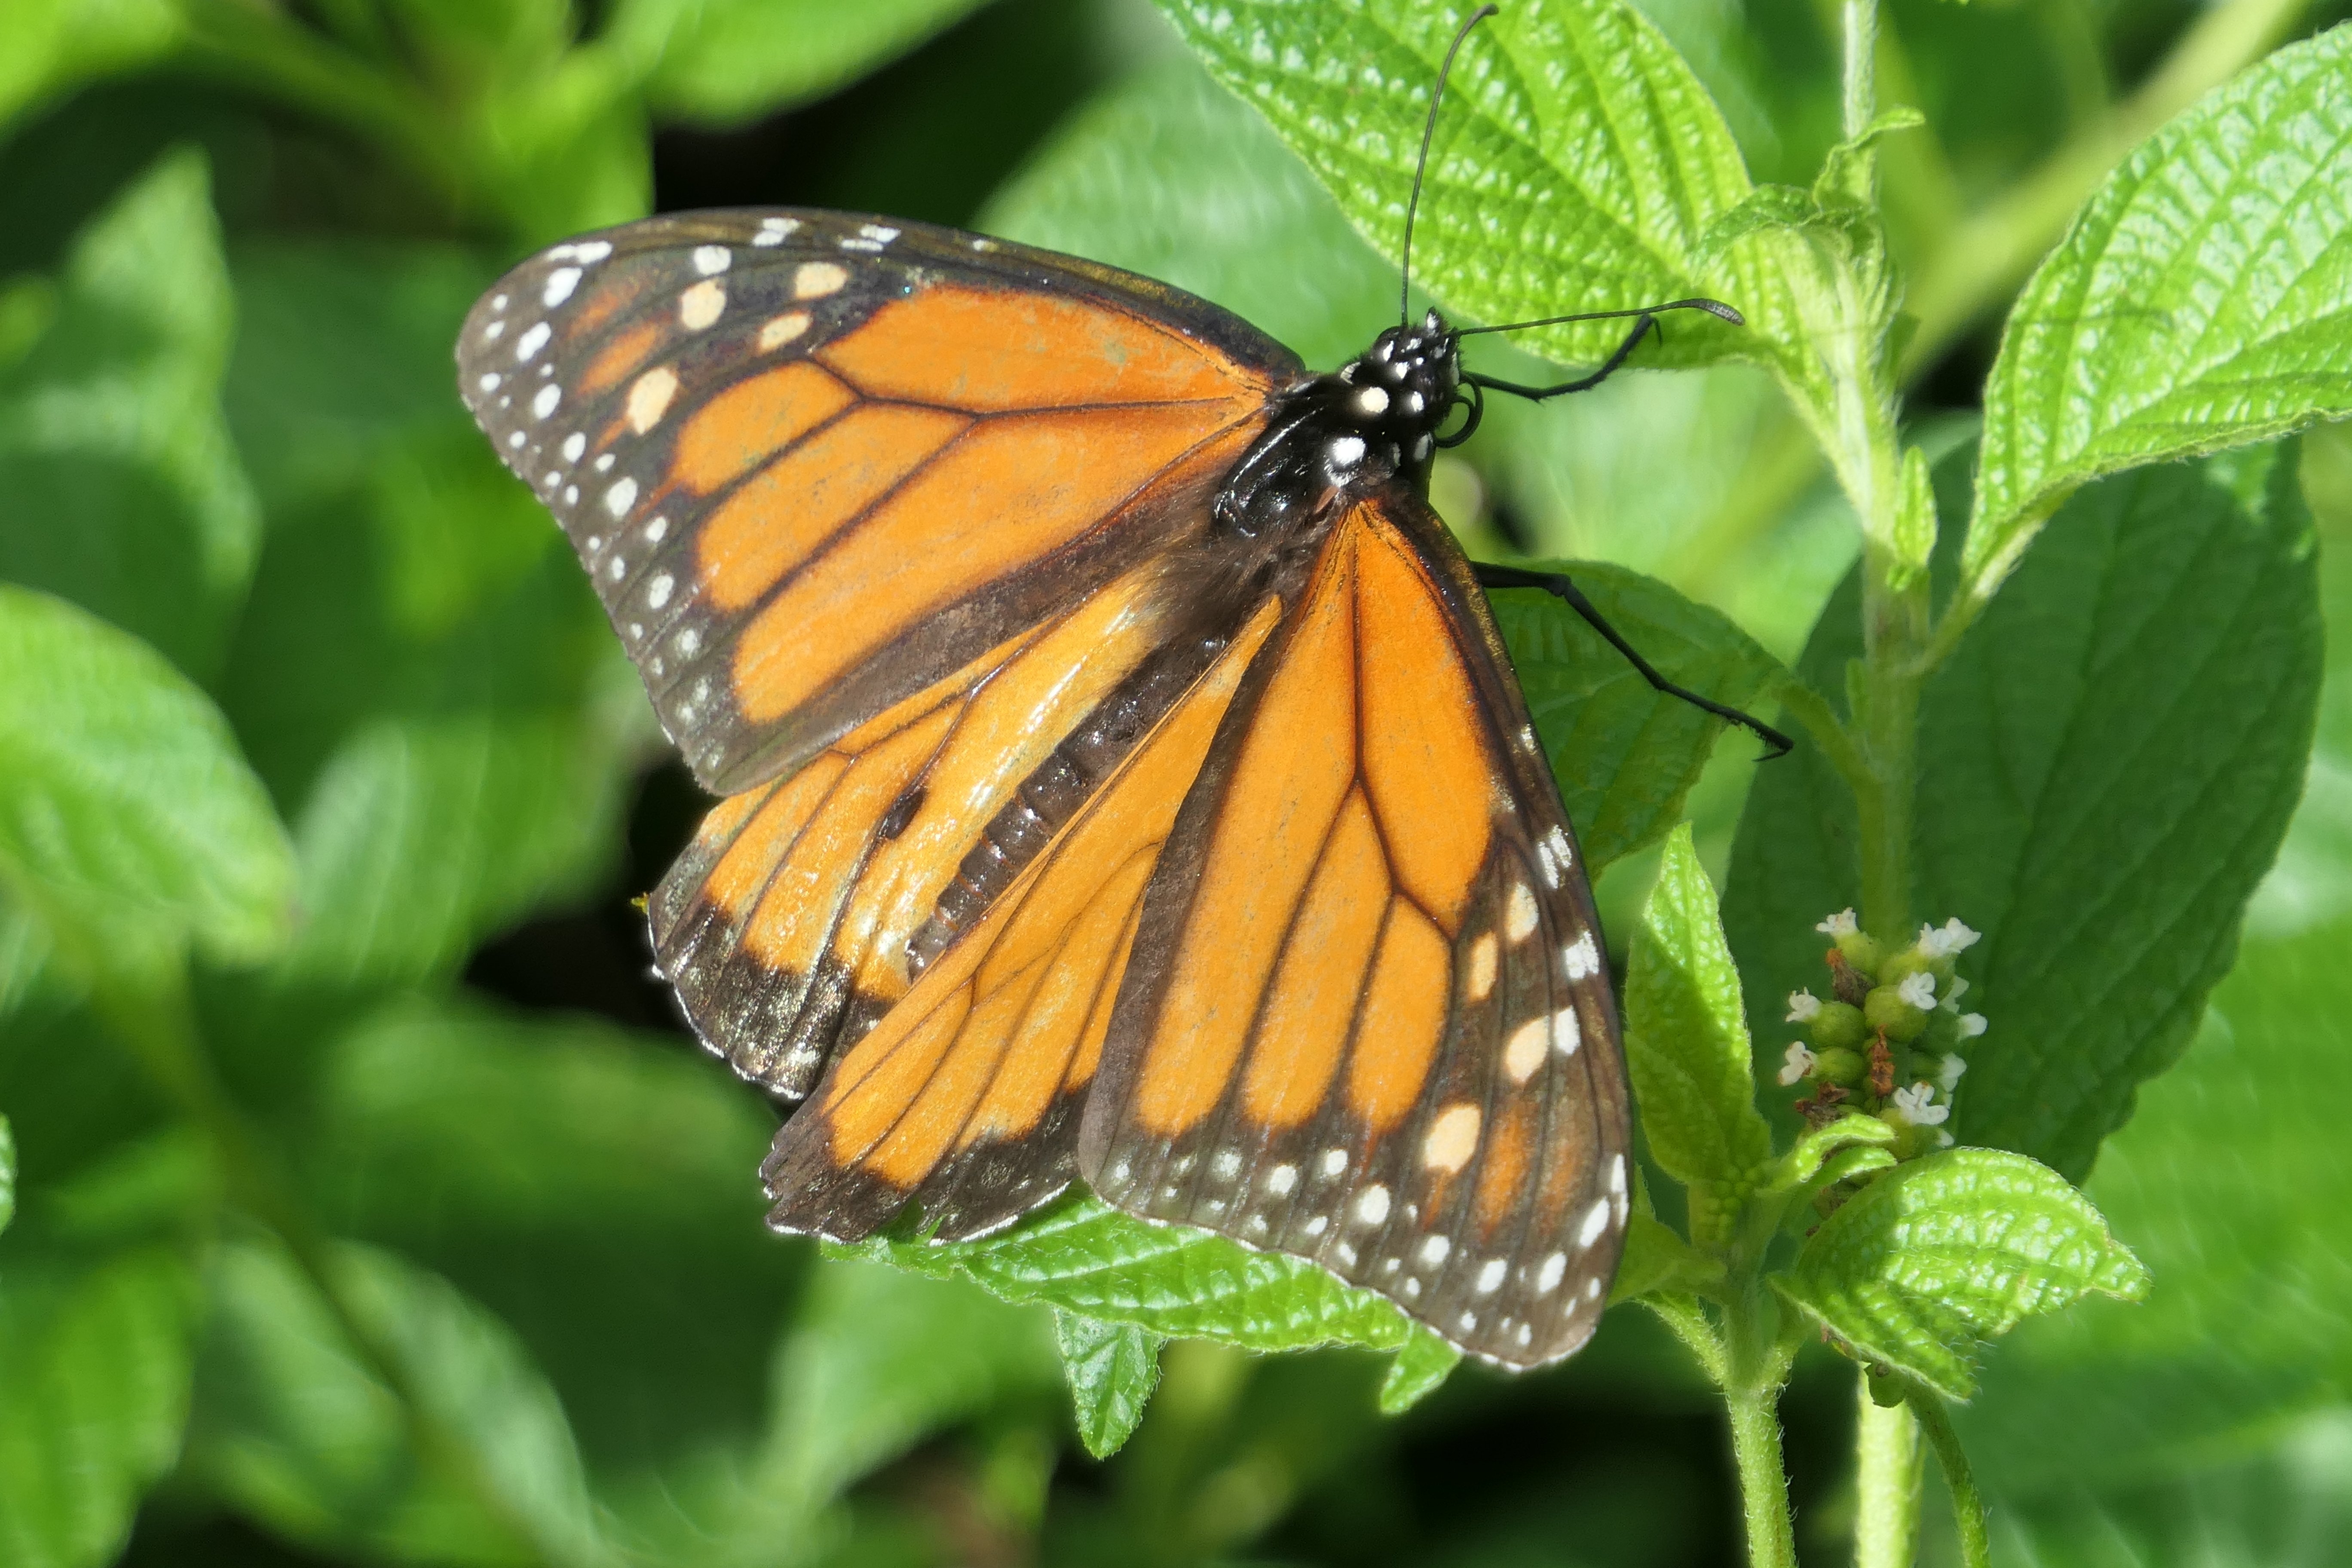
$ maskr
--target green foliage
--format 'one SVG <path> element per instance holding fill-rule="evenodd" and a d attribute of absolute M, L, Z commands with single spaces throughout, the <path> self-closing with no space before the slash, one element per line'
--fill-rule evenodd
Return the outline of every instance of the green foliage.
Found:
<path fill-rule="evenodd" d="M 1663 1169 L 1698 1194 L 1735 1187 L 1754 1177 L 1769 1151 L 1769 1131 L 1753 1104 L 1748 1038 L 1740 1000 L 1738 975 L 1717 917 L 1714 889 L 1698 864 L 1687 826 L 1670 837 L 1657 882 L 1634 938 L 1624 986 L 1624 1045 L 1650 1152 Z"/>
<path fill-rule="evenodd" d="M 1588 877 L 1660 837 L 1675 823 L 1725 725 L 1680 699 L 1657 691 L 1589 626 L 1551 595 L 1539 590 L 1507 589 L 1493 595 L 1496 617 L 1578 835 Z M 1605 563 L 1579 563 L 1569 570 L 1578 586 L 1607 620 L 1637 647 L 1660 650 L 1653 663 L 1665 679 L 1727 706 L 1747 710 L 1766 702 L 1787 674 L 1772 658 L 1719 613 L 1692 603 L 1662 583 Z"/>
<path fill-rule="evenodd" d="M 2122 475 L 2085 489 L 2070 501 L 1925 691 L 1913 850 L 1916 910 L 1938 921 L 1952 913 L 1988 933 L 1969 961 L 1979 985 L 1967 1001 L 1995 1022 L 1975 1044 L 1952 1131 L 1964 1141 L 2018 1150 L 2078 1178 L 2129 1110 L 2133 1087 L 2177 1058 L 2234 951 L 2240 910 L 2270 863 L 2298 795 L 2317 694 L 2321 645 L 2313 539 L 2291 446 Z M 1769 1016 L 1783 993 L 1820 973 L 1815 921 L 1858 900 L 1852 798 L 1817 752 L 1760 774 L 1748 797 L 1730 873 L 1726 920 L 1745 959 L 1750 1011 Z M 1832 689 L 1858 649 L 1855 586 L 1850 583 L 1826 609 L 1799 671 Z"/>
<path fill-rule="evenodd" d="M 1702 253 L 1708 226 L 1748 195 L 1740 153 L 1696 77 L 1651 24 L 1624 5 L 1532 0 L 1484 26 L 1465 47 L 1447 115 L 1432 147 L 1415 241 L 1415 279 L 1462 314 L 1489 322 L 1530 320 L 1579 310 L 1708 294 L 1738 300 L 1752 324 L 1746 334 L 1705 317 L 1676 324 L 1656 363 L 1698 364 L 1738 354 L 1771 359 L 1794 348 L 1793 313 L 1777 273 L 1747 247 L 1723 258 Z M 1163 9 L 1214 75 L 1261 112 L 1338 198 L 1350 220 L 1381 255 L 1398 254 L 1431 84 L 1460 18 L 1451 12 L 1388 2 L 1317 8 L 1272 3 L 1211 5 L 1170 0 Z M 1591 323 L 1546 329 L 1535 341 L 1562 360 L 1599 360 L 1623 336 L 1622 326 Z M 1575 279 L 1582 295 L 1563 299 L 1561 279 Z"/>
<path fill-rule="evenodd" d="M 235 314 L 203 157 L 184 150 L 163 158 L 79 238 L 56 285 L 46 327 L 27 346 L 0 395 L 0 575 L 67 596 L 151 642 L 200 681 L 213 676 L 258 550 L 261 521 L 218 406 Z"/>
<path fill-rule="evenodd" d="M 2076 485 L 2133 465 L 2219 450 L 2352 415 L 2352 346 L 2341 326 L 2352 300 L 2352 110 L 2341 88 L 2352 62 L 2352 31 L 2342 29 L 2282 50 L 2165 128 L 2111 174 L 2029 283 L 2011 316 L 1986 391 L 1985 450 L 1962 563 L 1967 593 L 1987 596 L 2016 563 L 2036 527 Z"/>
<path fill-rule="evenodd" d="M 1982 1149 L 1953 1149 L 1881 1173 L 1837 1209 L 1813 1234 L 1787 1274 L 1773 1279 L 1779 1292 L 1867 1359 L 1906 1372 L 1952 1397 L 1965 1398 L 1975 1389 L 1969 1357 L 1978 1342 L 2006 1333 L 2026 1316 L 2059 1310 L 2089 1290 L 2137 1300 L 2148 1290 L 2148 1271 L 2110 1232 L 2096 1210 L 2060 1175 L 2021 1156 Z"/>
<path fill-rule="evenodd" d="M 1090 1456 L 1102 1459 L 1118 1451 L 1133 1433 L 1160 1379 L 1160 1357 L 1166 1337 L 1132 1325 L 1108 1323 L 1065 1311 L 1054 1313 L 1057 1342 L 1074 1403 L 1080 1443 Z"/>
<path fill-rule="evenodd" d="M 0 686 L 0 880 L 87 964 L 190 941 L 225 961 L 252 961 L 283 946 L 291 931 L 293 862 L 286 835 L 217 708 L 148 647 L 81 610 L 42 594 L 0 584 L 0 664 L 17 675 Z"/>
<path fill-rule="evenodd" d="M 686 1567 L 975 1561 L 1722 1561 L 1717 1462 L 1686 1460 L 1692 1378 L 1662 1322 L 1729 1403 L 1755 1561 L 1790 1563 L 1777 1396 L 1802 1479 L 1836 1469 L 1818 1337 L 1948 1394 L 2009 1561 L 2316 1565 L 2349 1541 L 2338 1079 L 2352 867 L 2352 665 L 2321 670 L 2320 606 L 2352 614 L 2352 580 L 2312 542 L 2352 519 L 2352 447 L 2311 424 L 2347 413 L 2344 31 L 2258 57 L 2284 10 L 1874 5 L 1883 106 L 1841 62 L 1822 6 L 1529 0 L 1472 36 L 1447 97 L 1414 243 L 1416 285 L 1458 319 L 1495 321 L 1712 293 L 1750 325 L 1677 314 L 1633 366 L 1717 366 L 1489 417 L 1437 470 L 1434 499 L 1475 553 L 1559 561 L 1670 678 L 1805 731 L 1797 755 L 1748 773 L 1753 742 L 1651 689 L 1559 604 L 1520 590 L 1494 605 L 1607 908 L 1658 878 L 1618 942 L 1644 1146 L 1611 1317 L 1572 1369 L 1507 1383 L 1320 1270 L 1067 1199 L 1029 1226 L 950 1247 L 895 1235 L 844 1259 L 765 1235 L 755 1173 L 773 1114 L 675 1035 L 516 1009 L 550 947 L 578 952 L 562 1002 L 633 1012 L 639 892 L 693 811 L 662 781 L 621 821 L 659 737 L 575 563 L 450 395 L 448 346 L 466 305 L 520 249 L 692 188 L 958 217 L 1161 277 L 1242 312 L 1323 368 L 1391 321 L 1404 204 L 1436 64 L 1465 8 L 1315 1 L 1163 5 L 1197 64 L 1134 16 L 1080 0 L 963 21 L 972 1 L 58 5 L 26 0 L 0 57 L 0 1561 L 248 1561 L 252 1532 L 341 1561 Z M 1993 1028 L 1967 1052 L 1952 1152 L 1911 1160 L 1927 1131 L 1759 1095 L 1748 1027 L 1821 967 L 1820 918 L 1851 903 L 1888 952 L 1950 913 L 1986 933 L 1962 965 Z M 1962 416 L 1898 424 L 1903 386 L 2019 287 L 1976 438 Z M 1002 186 L 960 171 L 1098 78 L 1104 89 Z M 1519 340 L 1588 366 L 1622 339 L 1605 321 Z M 1517 381 L 1552 379 L 1532 354 L 1477 338 L 1473 364 Z M 1543 1484 L 1559 1431 L 1608 1435 Z M 1719 916 L 1706 869 L 1738 818 Z"/>

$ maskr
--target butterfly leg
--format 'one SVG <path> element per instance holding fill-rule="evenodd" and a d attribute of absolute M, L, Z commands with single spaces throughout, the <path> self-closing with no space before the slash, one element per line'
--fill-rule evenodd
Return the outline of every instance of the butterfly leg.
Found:
<path fill-rule="evenodd" d="M 1768 755 L 1775 758 L 1793 749 L 1791 738 L 1740 710 L 1719 704 L 1664 678 L 1607 620 L 1566 574 L 1474 562 L 1475 575 L 1484 587 L 1533 587 L 1550 593 L 1577 612 L 1658 691 L 1680 699 L 1720 719 L 1749 730 L 1771 748 Z"/>
<path fill-rule="evenodd" d="M 1475 374 L 1465 374 L 1464 381 L 1491 390 L 1507 393 L 1534 401 L 1590 390 L 1611 376 L 1626 363 L 1643 338 L 1655 329 L 1663 341 L 1663 329 L 1655 316 L 1646 313 L 1640 315 L 1627 336 L 1597 370 L 1585 376 L 1548 387 L 1532 387 Z"/>

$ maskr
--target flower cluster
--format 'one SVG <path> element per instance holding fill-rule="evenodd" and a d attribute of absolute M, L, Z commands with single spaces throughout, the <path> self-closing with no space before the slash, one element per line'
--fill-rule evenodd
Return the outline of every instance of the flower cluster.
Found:
<path fill-rule="evenodd" d="M 1945 1128 L 1966 1062 L 1957 1047 L 1987 1031 L 1983 1015 L 1960 1011 L 1958 1004 L 1970 984 L 1955 973 L 1955 960 L 1980 936 L 1954 917 L 1940 927 L 1923 925 L 1915 943 L 1892 953 L 1861 929 L 1851 909 L 1829 917 L 1815 928 L 1833 943 L 1824 956 L 1832 975 L 1826 997 L 1802 988 L 1790 994 L 1787 1022 L 1804 1026 L 1806 1037 L 1789 1044 L 1779 1080 L 1784 1087 L 1810 1083 L 1813 1091 L 1796 1104 L 1810 1121 L 1825 1121 L 1855 1109 L 1878 1116 L 1898 1129 L 1906 1154 L 1949 1145 L 1953 1136 Z"/>

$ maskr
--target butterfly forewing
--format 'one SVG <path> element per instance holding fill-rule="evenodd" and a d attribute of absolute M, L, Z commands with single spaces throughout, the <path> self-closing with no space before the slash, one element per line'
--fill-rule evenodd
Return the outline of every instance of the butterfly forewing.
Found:
<path fill-rule="evenodd" d="M 1231 634 L 1231 616 L 1169 579 L 1169 563 L 1198 546 L 1218 484 L 1262 425 L 1267 387 L 1297 373 L 1296 358 L 1237 321 L 1149 280 L 953 231 L 811 212 L 660 218 L 556 247 L 518 268 L 475 308 L 460 342 L 460 377 L 498 450 L 554 510 L 592 575 L 666 726 L 703 783 L 728 795 L 650 903 L 658 961 L 705 1043 L 773 1091 L 802 1096 L 842 1039 L 870 1026 L 1114 764 L 1138 723 L 1200 672 L 1202 641 Z"/>
<path fill-rule="evenodd" d="M 1496 1361 L 1529 1365 L 1572 1351 L 1596 1324 L 1626 1219 L 1628 1126 L 1612 1006 L 1572 842 L 1474 586 L 1420 500 L 1394 488 L 1356 507 L 1331 530 L 1306 595 L 1232 711 L 1171 836 L 1146 904 L 1081 1140 L 1080 1169 L 1104 1197 L 1143 1216 L 1214 1227 L 1253 1246 L 1293 1253 L 1385 1294 L 1457 1344 Z"/>

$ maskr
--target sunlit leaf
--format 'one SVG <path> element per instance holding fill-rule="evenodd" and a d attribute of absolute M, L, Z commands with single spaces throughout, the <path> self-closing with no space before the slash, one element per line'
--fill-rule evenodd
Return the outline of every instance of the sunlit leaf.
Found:
<path fill-rule="evenodd" d="M 1973 1356 L 1979 1342 L 2000 1337 L 2029 1315 L 2056 1311 L 2090 1291 L 2137 1300 L 2148 1289 L 2148 1271 L 2115 1237 L 2090 1201 L 2044 1165 L 2002 1151 L 1956 1148 L 1883 1172 L 1822 1224 L 1787 1272 L 1769 1277 L 1778 1292 L 1853 1347 L 1861 1357 L 1905 1371 L 1955 1399 L 1974 1391 Z"/>
<path fill-rule="evenodd" d="M 1746 198 L 1750 187 L 1736 143 L 1697 79 L 1649 22 L 1617 0 L 1528 0 L 1485 24 L 1463 47 L 1432 150 L 1414 241 L 1414 279 L 1451 309 L 1486 321 L 1508 321 L 1708 294 L 1730 300 L 1749 318 L 1745 331 L 1695 315 L 1643 356 L 1648 363 L 1692 364 L 1740 356 L 1794 361 L 1794 310 L 1779 274 L 1752 246 L 1703 259 L 1700 241 L 1714 220 Z M 1398 254 L 1430 92 L 1460 17 L 1454 11 L 1394 1 L 1311 6 L 1274 0 L 1164 0 L 1181 34 L 1218 79 L 1262 113 L 1333 193 L 1351 221 L 1381 255 Z M 1591 363 L 1623 337 L 1622 322 L 1544 329 L 1526 339 L 1557 359 Z"/>
<path fill-rule="evenodd" d="M 645 53 L 656 61 L 646 89 L 655 107 L 666 116 L 709 124 L 733 123 L 793 105 L 839 87 L 935 35 L 974 8 L 981 0 L 866 0 L 855 5 L 812 0 L 625 0 L 615 7 L 611 37 L 619 47 Z"/>
<path fill-rule="evenodd" d="M 2144 143 L 2101 186 L 2018 300 L 1986 389 L 1984 446 L 1963 563 L 1965 592 L 1988 595 L 2011 568 L 2050 511 L 2077 485 L 2122 468 L 2219 450 L 2352 414 L 2352 95 L 2342 89 L 2352 65 L 2352 31 L 2341 27 L 2282 49 L 2202 100 Z"/>

